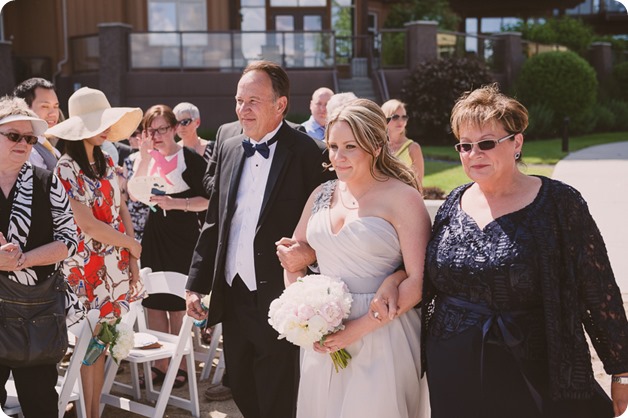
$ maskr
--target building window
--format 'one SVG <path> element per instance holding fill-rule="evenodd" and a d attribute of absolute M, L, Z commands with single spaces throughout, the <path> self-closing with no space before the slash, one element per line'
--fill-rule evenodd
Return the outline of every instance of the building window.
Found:
<path fill-rule="evenodd" d="M 155 32 L 186 31 L 207 31 L 207 13 L 205 0 L 148 0 L 148 31 Z"/>
<path fill-rule="evenodd" d="M 266 15 L 265 0 L 241 0 L 241 6 L 240 10 L 241 20 L 241 31 L 266 31 Z"/>
<path fill-rule="evenodd" d="M 327 0 L 270 0 L 270 7 L 325 7 L 327 4 Z"/>

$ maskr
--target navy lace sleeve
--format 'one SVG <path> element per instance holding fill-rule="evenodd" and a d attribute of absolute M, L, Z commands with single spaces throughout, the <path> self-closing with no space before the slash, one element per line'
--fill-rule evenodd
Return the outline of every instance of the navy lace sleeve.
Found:
<path fill-rule="evenodd" d="M 601 359 L 608 374 L 628 372 L 628 325 L 621 295 L 614 276 L 602 236 L 588 209 L 587 204 L 577 190 L 565 185 L 559 201 L 561 218 L 561 227 L 565 237 L 564 242 L 566 254 L 570 261 L 568 268 L 572 269 L 578 283 L 582 320 L 596 350 Z"/>

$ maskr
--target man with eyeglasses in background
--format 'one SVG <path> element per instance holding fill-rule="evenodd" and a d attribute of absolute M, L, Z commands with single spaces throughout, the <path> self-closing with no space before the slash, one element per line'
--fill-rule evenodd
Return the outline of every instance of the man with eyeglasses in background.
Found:
<path fill-rule="evenodd" d="M 17 85 L 13 92 L 14 96 L 24 99 L 31 110 L 35 112 L 38 117 L 46 121 L 49 128 L 55 126 L 59 121 L 60 115 L 59 102 L 55 90 L 54 84 L 49 81 L 42 78 L 31 78 Z M 60 154 L 44 136 L 39 134 L 37 143 L 33 145 L 29 159 L 32 165 L 52 171 L 55 167 Z"/>

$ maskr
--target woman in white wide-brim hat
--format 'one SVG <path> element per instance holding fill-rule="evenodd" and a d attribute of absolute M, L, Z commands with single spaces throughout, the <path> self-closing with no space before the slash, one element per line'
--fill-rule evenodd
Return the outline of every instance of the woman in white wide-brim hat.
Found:
<path fill-rule="evenodd" d="M 68 194 L 79 231 L 79 248 L 77 255 L 64 261 L 64 271 L 70 284 L 89 309 L 99 308 L 102 320 L 114 320 L 128 311 L 130 302 L 142 297 L 143 291 L 139 276 L 138 260 L 141 253 L 141 245 L 135 240 L 133 228 L 129 213 L 124 201 L 121 197 L 113 159 L 100 149 L 105 140 L 116 141 L 126 138 L 136 129 L 142 119 L 142 111 L 138 108 L 111 107 L 106 97 L 101 91 L 85 87 L 76 91 L 69 99 L 69 119 L 47 130 L 47 134 L 54 135 L 64 141 L 64 153 L 57 165 L 56 172 Z M 95 418 L 99 416 L 100 395 L 104 377 L 104 356 L 101 355 L 93 364 L 82 368 L 82 381 L 88 418 Z"/>

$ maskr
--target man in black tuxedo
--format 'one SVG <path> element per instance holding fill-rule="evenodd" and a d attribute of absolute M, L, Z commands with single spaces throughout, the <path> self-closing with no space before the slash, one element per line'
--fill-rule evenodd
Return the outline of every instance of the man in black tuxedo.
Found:
<path fill-rule="evenodd" d="M 206 315 L 200 304 L 201 296 L 212 292 L 207 319 L 210 326 L 222 321 L 225 359 L 234 400 L 246 418 L 287 418 L 294 415 L 298 382 L 298 348 L 284 340 L 277 340 L 278 335 L 268 323 L 268 306 L 284 289 L 283 270 L 275 254 L 275 242 L 284 236 L 291 236 L 310 193 L 324 180 L 323 157 L 320 149 L 310 137 L 290 127 L 283 119 L 288 109 L 289 81 L 284 69 L 269 61 L 256 61 L 247 66 L 238 84 L 236 99 L 236 110 L 244 134 L 218 142 L 210 164 L 213 177 L 207 216 L 193 256 L 187 286 L 187 313 L 199 320 Z"/>

